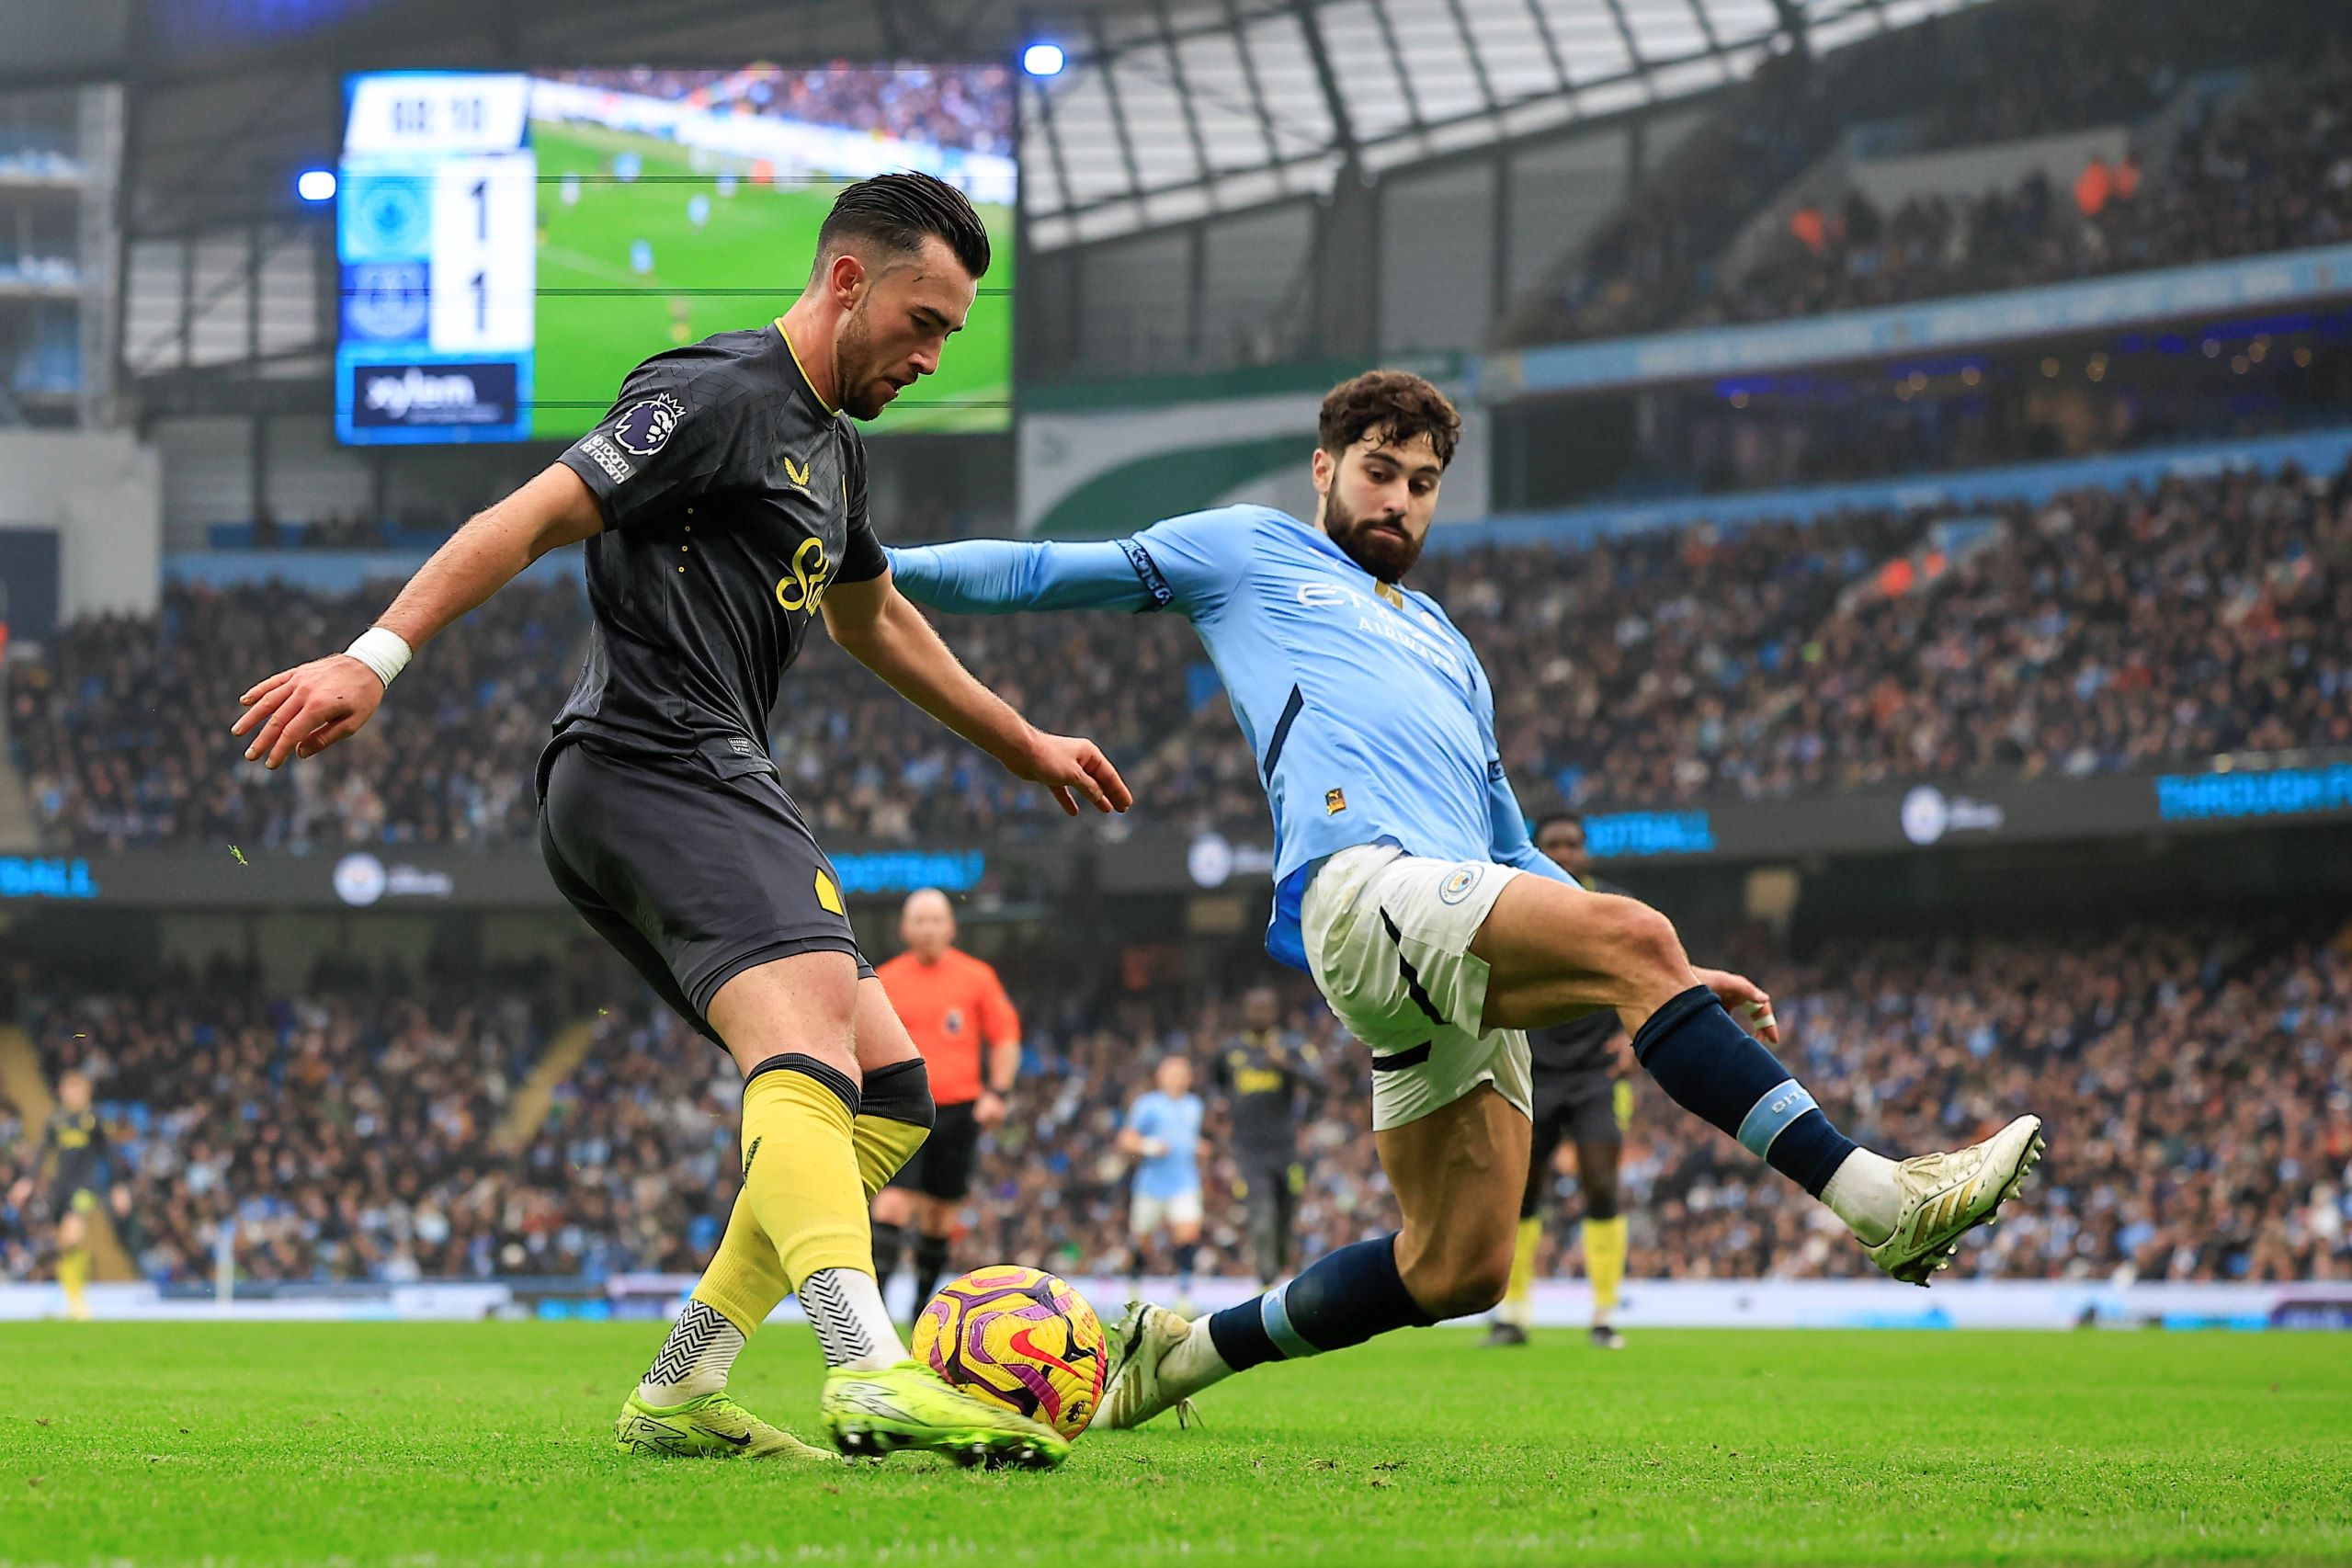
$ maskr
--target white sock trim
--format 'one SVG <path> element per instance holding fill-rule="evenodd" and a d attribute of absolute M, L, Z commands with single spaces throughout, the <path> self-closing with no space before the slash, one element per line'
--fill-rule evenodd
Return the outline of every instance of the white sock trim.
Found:
<path fill-rule="evenodd" d="M 877 1280 L 871 1274 L 846 1267 L 819 1269 L 803 1280 L 798 1293 L 830 1367 L 846 1367 L 873 1371 L 905 1359 L 908 1354 L 884 1306 Z"/>
<path fill-rule="evenodd" d="M 1187 1337 L 1171 1346 L 1157 1373 L 1163 1395 L 1172 1399 L 1187 1397 L 1233 1374 L 1233 1369 L 1217 1352 L 1207 1317 L 1193 1321 Z"/>
<path fill-rule="evenodd" d="M 639 1386 L 638 1396 L 647 1403 L 658 1407 L 673 1406 L 724 1389 L 733 1361 L 746 1339 L 724 1316 L 702 1301 L 688 1300 Z"/>
<path fill-rule="evenodd" d="M 1820 1199 L 1869 1245 L 1879 1245 L 1892 1234 L 1902 1204 L 1897 1163 L 1859 1146 L 1842 1162 L 1822 1191 Z"/>

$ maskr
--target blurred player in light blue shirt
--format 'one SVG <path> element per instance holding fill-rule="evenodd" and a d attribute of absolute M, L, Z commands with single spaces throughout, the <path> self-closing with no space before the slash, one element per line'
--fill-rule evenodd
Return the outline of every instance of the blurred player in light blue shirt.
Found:
<path fill-rule="evenodd" d="M 1312 521 L 1246 505 L 1172 517 L 1128 538 L 1092 543 L 965 542 L 890 553 L 896 585 L 915 601 L 957 613 L 1075 608 L 1173 609 L 1190 619 L 1217 669 L 1267 792 L 1278 846 L 1268 950 L 1311 973 L 1339 1020 L 1372 1051 L 1373 1131 L 1404 1221 L 1401 1233 L 1337 1248 L 1283 1286 L 1195 1324 L 1159 1307 L 1139 1306 L 1121 1324 L 1101 1425 L 1135 1426 L 1236 1369 L 1358 1344 L 1376 1334 L 1490 1309 L 1505 1290 L 1530 1142 L 1532 1084 L 1526 1031 L 1613 1009 L 1644 1067 L 1669 1095 L 1828 1205 L 1890 1275 L 1920 1285 L 2010 1196 L 2040 1147 L 2038 1120 L 2025 1116 L 1971 1151 L 1896 1164 L 1847 1141 L 1766 1046 L 1778 1040 L 1767 995 L 1745 977 L 1692 966 L 1670 921 L 1635 900 L 1589 892 L 1533 847 L 1497 746 L 1494 693 L 1472 647 L 1433 598 L 1403 586 L 1425 545 L 1461 421 L 1441 392 L 1417 375 L 1375 370 L 1343 382 L 1324 398 L 1311 462 L 1318 506 Z M 1738 1004 L 1755 1039 L 1724 1010 Z"/>
<path fill-rule="evenodd" d="M 1169 1235 L 1179 1301 L 1189 1298 L 1203 1217 L 1201 1176 L 1203 1100 L 1192 1091 L 1193 1068 L 1187 1057 L 1172 1054 L 1158 1063 L 1153 1086 L 1131 1105 L 1118 1139 L 1119 1150 L 1136 1158 L 1131 1185 L 1130 1227 L 1130 1278 L 1141 1280 L 1147 1244 L 1163 1229 Z"/>

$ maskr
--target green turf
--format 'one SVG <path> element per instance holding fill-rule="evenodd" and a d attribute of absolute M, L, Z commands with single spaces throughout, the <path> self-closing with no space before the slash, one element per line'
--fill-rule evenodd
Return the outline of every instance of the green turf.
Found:
<path fill-rule="evenodd" d="M 1206 1429 L 1091 1434 L 1058 1474 L 971 1474 L 904 1455 L 878 1469 L 824 1472 L 745 1462 L 624 1460 L 607 1447 L 608 1422 L 659 1336 L 652 1325 L 0 1325 L 0 1563 L 97 1562 L 627 1563 L 639 1562 L 1552 1563 L 2352 1561 L 2352 1345 L 2331 1335 L 1645 1333 L 1614 1357 L 1556 1332 L 1524 1352 L 1483 1351 L 1466 1330 L 1434 1331 L 1253 1375 L 1210 1392 Z M 734 1386 L 753 1409 L 807 1431 L 818 1367 L 805 1332 L 778 1327 L 754 1343 Z"/>
<path fill-rule="evenodd" d="M 575 437 L 603 415 L 629 369 L 653 353 L 719 332 L 765 324 L 789 306 L 807 276 L 817 232 L 837 187 L 830 186 L 761 186 L 744 178 L 731 197 L 719 195 L 716 164 L 698 170 L 685 147 L 637 133 L 534 121 L 533 139 L 540 177 L 533 436 L 551 438 Z M 1012 247 L 1010 208 L 991 204 L 980 209 L 992 239 L 993 264 L 962 332 L 949 341 L 938 372 L 903 392 L 869 432 L 1003 428 L 1009 422 Z M 608 178 L 614 157 L 626 151 L 642 158 L 642 178 L 627 185 Z M 653 247 L 654 270 L 641 276 L 631 266 L 631 244 L 641 237 Z M 698 194 L 710 199 L 710 218 L 699 230 L 688 221 L 688 203 Z M 583 175 L 575 203 L 562 199 L 564 175 Z M 564 295 L 546 291 L 580 289 L 627 292 Z M 697 288 L 752 290 L 748 293 L 696 294 Z"/>

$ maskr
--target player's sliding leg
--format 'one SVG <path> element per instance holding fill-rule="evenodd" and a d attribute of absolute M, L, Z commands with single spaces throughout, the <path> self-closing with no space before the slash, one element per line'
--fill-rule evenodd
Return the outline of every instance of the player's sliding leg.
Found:
<path fill-rule="evenodd" d="M 1488 1028 L 1541 1028 L 1601 1005 L 1614 1008 L 1630 1033 L 1637 1059 L 1676 1103 L 1714 1125 L 1829 1207 L 1856 1234 L 1873 1261 L 1896 1278 L 1921 1285 L 1951 1260 L 1960 1234 L 1992 1219 L 2042 1152 L 2039 1118 L 2022 1116 L 1981 1143 L 1897 1163 L 1858 1146 L 1835 1129 L 1804 1088 L 1763 1043 L 1748 1035 L 1695 975 L 1670 921 L 1637 901 L 1594 893 L 1541 877 L 1520 875 L 1504 885 L 1470 949 L 1489 967 L 1483 1021 Z"/>
<path fill-rule="evenodd" d="M 1098 1419 L 1114 1429 L 1139 1426 L 1173 1407 L 1187 1420 L 1189 1396 L 1239 1370 L 1271 1361 L 1300 1358 L 1358 1345 L 1383 1333 L 1485 1311 L 1500 1300 L 1508 1279 L 1518 1199 L 1525 1185 L 1529 1139 L 1528 1117 L 1487 1083 L 1427 1115 L 1376 1132 L 1379 1154 L 1404 1216 L 1400 1233 L 1335 1249 L 1274 1290 L 1191 1323 L 1165 1308 L 1137 1304 L 1119 1324 L 1113 1352 L 1119 1358 Z"/>
<path fill-rule="evenodd" d="M 812 952 L 763 964 L 731 978 L 711 999 L 707 1016 L 744 1070 L 743 1192 L 811 1321 L 830 1369 L 821 1406 L 827 1432 L 844 1452 L 880 1454 L 902 1448 L 941 1449 L 964 1461 L 1051 1466 L 1066 1455 L 1068 1443 L 1051 1428 L 955 1391 L 912 1359 L 885 1310 L 874 1273 L 865 1176 L 883 1162 L 860 1165 L 857 1142 L 861 1072 L 852 1043 L 859 988 L 854 961 L 845 953 Z"/>
<path fill-rule="evenodd" d="M 1627 1223 L 1619 1208 L 1619 1167 L 1622 1146 L 1620 1140 L 1579 1140 L 1576 1144 L 1578 1177 L 1585 1206 L 1582 1233 L 1586 1269 L 1592 1293 L 1591 1344 L 1603 1348 L 1622 1348 L 1624 1341 L 1611 1323 L 1626 1266 L 1628 1248 Z M 1624 1090 L 1622 1080 L 1615 1087 Z"/>

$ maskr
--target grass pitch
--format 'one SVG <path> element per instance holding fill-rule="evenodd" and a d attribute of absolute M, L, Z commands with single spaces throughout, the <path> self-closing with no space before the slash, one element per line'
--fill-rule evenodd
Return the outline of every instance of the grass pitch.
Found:
<path fill-rule="evenodd" d="M 608 1425 L 660 1335 L 655 1325 L 0 1325 L 0 1562 L 830 1562 L 1546 1563 L 2352 1562 L 2352 1345 L 2335 1335 L 1642 1333 L 1615 1357 L 1553 1331 L 1526 1351 L 1483 1351 L 1468 1330 L 1435 1330 L 1249 1376 L 1210 1392 L 1206 1429 L 1089 1434 L 1054 1475 L 964 1473 L 923 1455 L 838 1473 L 759 1463 L 624 1460 L 610 1451 Z M 747 1351 L 734 1389 L 754 1410 L 810 1434 L 819 1361 L 806 1331 L 778 1326 Z"/>
<path fill-rule="evenodd" d="M 807 278 L 818 233 L 838 185 L 759 185 L 742 177 L 729 193 L 722 188 L 720 162 L 658 137 L 588 126 L 534 120 L 532 132 L 540 178 L 533 437 L 567 439 L 593 426 L 609 406 L 628 371 L 650 355 L 722 331 L 761 326 L 789 307 Z M 868 432 L 1004 429 L 1010 422 L 1013 222 L 1010 208 L 991 203 L 979 208 L 992 243 L 992 265 L 962 333 L 949 341 L 939 371 L 902 394 Z M 617 157 L 635 155 L 641 176 L 631 184 L 611 177 Z M 640 241 L 650 248 L 651 270 L 640 271 L 631 253 Z"/>

